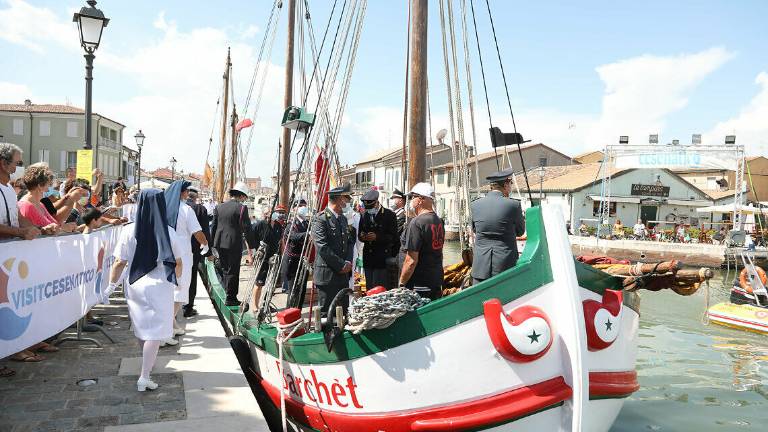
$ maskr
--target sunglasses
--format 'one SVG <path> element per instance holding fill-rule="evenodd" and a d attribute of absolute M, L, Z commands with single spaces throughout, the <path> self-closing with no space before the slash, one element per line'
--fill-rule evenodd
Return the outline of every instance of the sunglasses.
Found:
<path fill-rule="evenodd" d="M 23 167 L 24 165 L 24 164 L 23 160 L 20 160 L 14 164 L 14 163 L 11 159 L 10 161 L 6 161 L 4 162 L 10 165 L 14 165 L 17 167 Z"/>

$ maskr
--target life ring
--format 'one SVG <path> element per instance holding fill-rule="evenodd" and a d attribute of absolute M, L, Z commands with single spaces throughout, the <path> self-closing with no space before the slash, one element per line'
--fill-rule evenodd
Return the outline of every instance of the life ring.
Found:
<path fill-rule="evenodd" d="M 753 289 L 748 280 L 748 272 L 746 268 L 740 272 L 739 281 L 740 287 L 745 290 L 749 293 L 753 293 Z M 760 267 L 755 266 L 755 269 L 763 285 L 765 286 L 768 280 L 768 278 L 765 271 Z"/>

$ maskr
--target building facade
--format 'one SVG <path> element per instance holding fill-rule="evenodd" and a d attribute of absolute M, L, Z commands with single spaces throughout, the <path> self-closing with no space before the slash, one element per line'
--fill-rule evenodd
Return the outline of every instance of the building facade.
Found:
<path fill-rule="evenodd" d="M 634 225 L 639 218 L 649 226 L 659 225 L 663 228 L 672 228 L 676 224 L 711 227 L 731 219 L 729 214 L 697 213 L 698 208 L 734 202 L 734 193 L 733 189 L 708 193 L 672 171 L 665 169 L 613 169 L 611 177 L 609 208 L 609 225 L 619 220 L 626 226 Z M 575 229 L 583 223 L 588 226 L 597 226 L 600 214 L 600 206 L 604 193 L 600 162 L 559 167 L 547 167 L 540 181 L 537 176 L 539 170 L 529 170 L 529 176 L 538 179 L 539 183 L 531 182 L 530 199 L 527 190 L 522 191 L 522 201 L 524 209 L 542 202 L 560 206 L 565 221 L 570 222 Z M 518 182 L 522 176 L 517 175 Z"/>
<path fill-rule="evenodd" d="M 67 105 L 33 104 L 29 99 L 23 104 L 0 104 L 0 135 L 4 141 L 18 145 L 24 153 L 25 165 L 45 161 L 59 178 L 63 178 L 67 168 L 75 168 L 77 161 L 77 151 L 83 148 L 85 139 L 84 122 L 84 110 Z M 119 176 L 126 177 L 123 153 L 123 135 L 124 125 L 94 112 L 92 116 L 92 144 L 94 152 L 93 168 L 100 168 L 104 174 L 104 186 L 113 184 Z M 108 187 L 104 187 L 105 197 L 109 192 Z"/>
<path fill-rule="evenodd" d="M 483 153 L 469 159 L 468 165 L 470 177 L 470 199 L 474 199 L 483 186 L 487 186 L 486 177 L 500 168 L 505 169 L 511 167 L 517 172 L 522 172 L 521 154 L 516 147 L 511 146 L 504 149 Z M 449 162 L 436 166 L 433 170 L 434 183 L 436 199 L 437 214 L 445 220 L 447 225 L 451 226 L 458 223 L 455 205 L 456 189 L 454 178 L 453 164 Z M 563 166 L 572 164 L 571 158 L 543 144 L 542 143 L 521 146 L 522 158 L 527 169 L 543 166 Z M 525 182 L 523 176 L 517 184 L 517 190 L 513 190 L 514 195 L 525 188 Z M 529 181 L 534 182 L 534 178 L 529 175 Z M 478 186 L 477 177 L 480 183 Z"/>

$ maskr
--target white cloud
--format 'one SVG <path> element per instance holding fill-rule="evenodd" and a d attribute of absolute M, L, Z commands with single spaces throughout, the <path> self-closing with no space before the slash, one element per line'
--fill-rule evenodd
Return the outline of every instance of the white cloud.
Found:
<path fill-rule="evenodd" d="M 703 141 L 713 143 L 722 143 L 725 135 L 736 134 L 738 143 L 746 144 L 748 154 L 765 154 L 768 149 L 768 72 L 763 71 L 757 75 L 755 82 L 759 87 L 759 91 L 747 105 L 734 117 L 716 124 L 710 132 L 704 135 Z"/>
<path fill-rule="evenodd" d="M 26 85 L 0 81 L 0 94 L 2 96 L 4 103 L 10 103 L 21 104 L 26 99 L 35 100 L 31 89 Z"/>
<path fill-rule="evenodd" d="M 154 23 L 154 27 L 162 31 L 162 35 L 149 44 L 129 53 L 104 52 L 100 63 L 138 84 L 137 94 L 127 100 L 110 104 L 102 103 L 100 109 L 128 125 L 124 136 L 131 137 L 140 127 L 147 137 L 143 151 L 143 164 L 148 167 L 165 166 L 172 155 L 179 161 L 178 167 L 188 171 L 202 172 L 214 121 L 216 125 L 209 162 L 214 163 L 218 152 L 220 112 L 214 117 L 216 102 L 221 93 L 227 48 L 231 46 L 234 92 L 240 119 L 244 118 L 241 105 L 244 101 L 256 59 L 252 45 L 244 43 L 233 43 L 230 36 L 224 30 L 212 28 L 197 28 L 187 32 L 179 31 L 174 21 L 168 21 L 161 11 Z M 271 64 L 259 115 L 255 123 L 248 165 L 248 174 L 269 177 L 272 171 L 274 148 L 280 129 L 276 119 L 282 111 L 282 68 Z M 248 115 L 252 117 L 255 100 L 252 101 Z M 248 134 L 246 130 L 242 135 L 244 141 Z M 254 88 L 254 99 L 258 88 Z"/>
<path fill-rule="evenodd" d="M 4 0 L 8 8 L 0 10 L 0 38 L 12 43 L 21 45 L 41 54 L 46 52 L 45 46 L 52 42 L 62 47 L 73 49 L 79 49 L 77 29 L 75 24 L 70 21 L 60 19 L 55 12 L 47 8 L 36 7 L 22 0 Z"/>
<path fill-rule="evenodd" d="M 588 135 L 588 144 L 593 147 L 602 147 L 606 143 L 616 142 L 619 135 L 641 136 L 645 137 L 649 134 L 663 132 L 667 116 L 686 107 L 690 94 L 708 75 L 728 61 L 734 55 L 723 48 L 716 47 L 698 53 L 675 56 L 657 56 L 645 55 L 601 66 L 596 69 L 605 86 L 605 91 L 601 116 Z"/>
<path fill-rule="evenodd" d="M 240 37 L 244 39 L 250 39 L 254 37 L 259 32 L 259 28 L 255 25 L 249 25 L 248 27 L 243 30 L 240 34 Z"/>

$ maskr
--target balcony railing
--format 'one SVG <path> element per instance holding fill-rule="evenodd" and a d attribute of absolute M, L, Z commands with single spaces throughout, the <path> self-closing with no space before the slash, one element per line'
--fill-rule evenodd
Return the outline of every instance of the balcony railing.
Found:
<path fill-rule="evenodd" d="M 114 149 L 114 150 L 119 151 L 123 148 L 121 144 L 117 142 L 107 138 L 99 137 L 98 142 L 99 147 Z"/>

